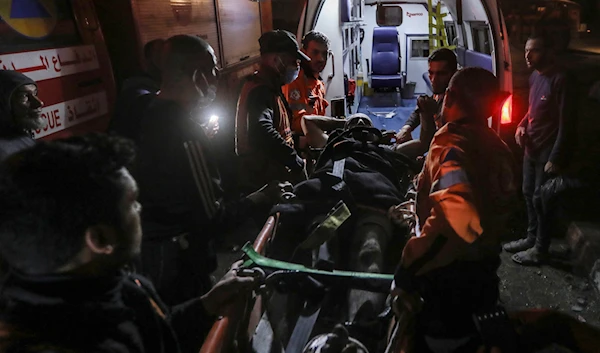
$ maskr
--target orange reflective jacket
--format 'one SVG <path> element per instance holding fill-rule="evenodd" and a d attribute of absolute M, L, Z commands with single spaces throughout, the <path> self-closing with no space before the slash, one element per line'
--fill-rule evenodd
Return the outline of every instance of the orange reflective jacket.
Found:
<path fill-rule="evenodd" d="M 291 83 L 283 87 L 282 90 L 293 112 L 293 116 L 291 126 L 293 132 L 302 133 L 301 120 L 304 115 L 325 115 L 329 104 L 325 97 L 325 85 L 321 80 L 311 76 L 306 75 L 301 68 L 298 78 Z"/>
<path fill-rule="evenodd" d="M 417 234 L 408 241 L 404 249 L 400 268 L 410 269 L 410 275 L 421 275 L 434 269 L 446 266 L 456 261 L 482 261 L 498 255 L 500 248 L 500 238 L 508 217 L 512 211 L 517 190 L 515 179 L 515 166 L 511 152 L 497 134 L 485 125 L 463 120 L 446 124 L 435 134 L 422 171 L 418 178 L 416 211 L 419 220 Z"/>

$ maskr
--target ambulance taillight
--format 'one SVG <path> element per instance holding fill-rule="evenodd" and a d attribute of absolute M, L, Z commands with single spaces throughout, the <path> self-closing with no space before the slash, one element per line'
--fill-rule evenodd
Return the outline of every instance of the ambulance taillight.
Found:
<path fill-rule="evenodd" d="M 504 102 L 502 106 L 501 115 L 501 124 L 510 124 L 512 121 L 512 95 L 510 95 Z"/>

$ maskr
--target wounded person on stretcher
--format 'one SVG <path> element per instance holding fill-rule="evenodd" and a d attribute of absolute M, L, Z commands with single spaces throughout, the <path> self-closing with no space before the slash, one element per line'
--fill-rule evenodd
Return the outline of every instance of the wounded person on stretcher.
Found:
<path fill-rule="evenodd" d="M 435 114 L 427 113 L 434 108 L 431 97 L 426 96 L 422 96 L 417 99 L 417 104 L 421 112 L 420 116 L 421 124 L 421 133 L 419 139 L 396 144 L 392 146 L 391 140 L 395 137 L 395 131 L 384 131 L 380 140 L 381 145 L 389 145 L 391 149 L 404 155 L 410 159 L 414 160 L 426 153 L 436 131 L 436 127 Z M 306 138 L 307 145 L 313 148 L 322 148 L 327 144 L 329 137 L 328 132 L 340 129 L 347 130 L 357 126 L 374 126 L 371 120 L 366 114 L 358 113 L 350 116 L 346 119 L 312 115 L 307 115 L 302 118 L 301 125 Z"/>
<path fill-rule="evenodd" d="M 318 116 L 304 116 L 302 123 L 309 144 L 314 148 L 322 149 L 314 170 L 309 179 L 298 184 L 294 188 L 295 199 L 290 203 L 278 205 L 273 212 L 280 212 L 280 223 L 290 227 L 287 240 L 289 247 L 291 234 L 296 234 L 298 242 L 302 242 L 338 203 L 342 200 L 353 214 L 335 233 L 349 236 L 358 242 L 353 247 L 354 254 L 360 258 L 361 249 L 358 245 L 371 233 L 377 233 L 377 246 L 387 250 L 385 245 L 393 238 L 405 238 L 392 236 L 396 231 L 388 215 L 389 209 L 405 201 L 406 193 L 416 172 L 410 160 L 399 153 L 395 153 L 391 147 L 382 145 L 394 136 L 394 132 L 382 134 L 372 126 L 371 120 L 365 114 L 356 114 L 345 120 Z M 357 268 L 351 269 L 367 272 L 376 272 L 383 269 L 380 261 L 377 269 Z M 397 248 L 396 255 L 400 254 L 401 250 Z M 324 131 L 332 131 L 330 136 Z M 356 260 L 349 264 L 357 264 Z M 288 256 L 282 258 L 289 260 Z"/>

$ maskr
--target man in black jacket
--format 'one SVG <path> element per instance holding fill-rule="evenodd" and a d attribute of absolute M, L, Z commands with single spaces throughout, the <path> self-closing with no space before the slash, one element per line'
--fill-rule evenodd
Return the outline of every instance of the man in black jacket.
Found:
<path fill-rule="evenodd" d="M 300 50 L 296 38 L 292 33 L 282 30 L 275 30 L 263 34 L 259 40 L 261 56 L 260 68 L 244 84 L 238 100 L 235 133 L 236 153 L 240 157 L 239 184 L 244 192 L 251 191 L 273 179 L 286 180 L 296 183 L 306 179 L 305 162 L 296 152 L 291 127 L 292 111 L 282 91 L 282 86 L 291 83 L 298 77 L 300 60 L 310 61 L 309 57 Z"/>
<path fill-rule="evenodd" d="M 170 309 L 163 305 L 149 281 L 137 275 L 126 273 L 126 265 L 139 254 L 142 234 L 140 219 L 141 207 L 137 200 L 137 185 L 125 167 L 134 159 L 132 145 L 124 139 L 102 135 L 91 135 L 53 142 L 44 142 L 9 157 L 0 167 L 0 252 L 11 268 L 4 278 L 0 298 L 0 352 L 198 352 L 204 337 L 222 306 L 251 287 L 254 280 L 250 277 L 239 278 L 232 271 L 207 294 Z"/>
<path fill-rule="evenodd" d="M 161 71 L 160 64 L 162 49 L 165 41 L 162 39 L 155 39 L 145 44 L 143 49 L 144 55 L 144 71 L 140 74 L 124 80 L 115 108 L 114 116 L 110 123 L 109 130 L 119 135 L 134 140 L 136 143 L 139 139 L 140 127 L 145 110 L 156 95 L 160 89 L 161 79 Z"/>
<path fill-rule="evenodd" d="M 19 72 L 7 70 L 0 70 L 0 162 L 11 154 L 33 145 L 32 131 L 46 126 L 46 122 L 41 115 L 43 103 L 38 97 L 37 86 L 33 80 Z"/>
<path fill-rule="evenodd" d="M 262 206 L 269 207 L 280 195 L 278 182 L 240 199 L 229 202 L 224 201 L 215 155 L 209 139 L 200 122 L 207 113 L 207 109 L 215 97 L 219 74 L 215 53 L 208 43 L 197 36 L 176 35 L 165 42 L 163 55 L 165 66 L 163 72 L 161 90 L 145 111 L 138 146 L 138 155 L 134 173 L 141 189 L 140 200 L 145 210 L 142 221 L 145 234 L 142 255 L 142 272 L 150 277 L 155 284 L 158 292 L 167 304 L 174 305 L 203 294 L 211 287 L 210 273 L 216 269 L 216 254 L 212 248 L 215 238 L 242 221 Z"/>

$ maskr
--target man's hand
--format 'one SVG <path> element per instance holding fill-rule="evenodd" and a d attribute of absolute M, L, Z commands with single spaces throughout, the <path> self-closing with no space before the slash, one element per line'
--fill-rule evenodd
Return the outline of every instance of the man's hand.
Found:
<path fill-rule="evenodd" d="M 422 95 L 418 97 L 417 101 L 417 105 L 421 114 L 425 114 L 429 116 L 432 116 L 437 113 L 438 109 L 438 102 L 432 97 L 426 95 Z"/>
<path fill-rule="evenodd" d="M 522 148 L 524 148 L 527 136 L 525 127 L 518 127 L 515 133 L 515 139 L 517 144 Z"/>
<path fill-rule="evenodd" d="M 276 180 L 270 182 L 264 186 L 259 190 L 247 196 L 250 200 L 257 204 L 266 203 L 276 204 L 287 199 L 293 191 L 293 185 L 288 182 L 281 182 Z"/>
<path fill-rule="evenodd" d="M 382 133 L 382 137 L 380 141 L 381 144 L 385 144 L 387 145 L 391 144 L 391 140 L 395 138 L 396 138 L 396 133 L 393 131 L 383 131 Z"/>
<path fill-rule="evenodd" d="M 393 282 L 391 291 L 392 307 L 393 311 L 397 317 L 400 317 L 403 313 L 407 313 L 411 315 L 417 314 L 421 309 L 423 302 L 422 298 L 416 293 L 408 293 L 402 289 L 395 286 L 395 282 Z"/>
<path fill-rule="evenodd" d="M 221 315 L 225 313 L 228 305 L 238 299 L 242 298 L 251 291 L 256 282 L 255 276 L 247 276 L 241 277 L 237 275 L 237 270 L 243 261 L 239 261 L 233 264 L 229 272 L 207 293 L 201 297 L 204 307 L 209 314 L 216 315 Z M 256 277 L 259 276 L 258 272 Z"/>
<path fill-rule="evenodd" d="M 409 125 L 404 125 L 396 135 L 396 144 L 398 144 L 406 142 L 412 140 L 412 134 L 411 136 L 412 129 Z"/>
<path fill-rule="evenodd" d="M 544 170 L 546 173 L 551 174 L 559 174 L 560 172 L 560 167 L 557 165 L 549 161 L 545 164 Z"/>

